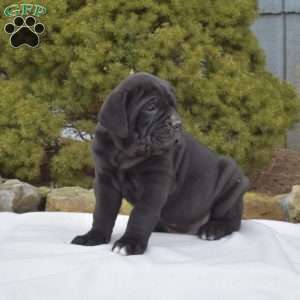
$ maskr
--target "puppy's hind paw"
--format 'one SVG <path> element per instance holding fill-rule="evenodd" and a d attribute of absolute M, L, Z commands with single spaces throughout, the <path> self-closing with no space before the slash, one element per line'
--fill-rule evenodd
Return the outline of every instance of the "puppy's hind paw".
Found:
<path fill-rule="evenodd" d="M 220 221 L 212 220 L 200 227 L 197 234 L 200 239 L 212 241 L 213 240 L 217 240 L 225 236 L 230 233 L 227 229 L 228 225 L 226 222 L 222 221 Z"/>

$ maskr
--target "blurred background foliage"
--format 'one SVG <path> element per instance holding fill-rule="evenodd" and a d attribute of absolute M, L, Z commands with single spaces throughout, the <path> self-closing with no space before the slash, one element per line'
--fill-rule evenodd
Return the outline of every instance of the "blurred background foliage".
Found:
<path fill-rule="evenodd" d="M 46 28 L 39 47 L 35 49 L 24 47 L 13 49 L 9 44 L 9 37 L 2 29 L 0 35 L 0 172 L 2 176 L 19 178 L 33 183 L 92 186 L 93 170 L 89 137 L 93 136 L 97 113 L 108 93 L 125 77 L 131 72 L 146 71 L 170 81 L 175 87 L 178 100 L 178 108 L 184 119 L 185 128 L 204 144 L 221 153 L 231 155 L 249 172 L 268 162 L 273 147 L 284 143 L 285 131 L 299 116 L 299 101 L 293 88 L 285 82 L 281 82 L 266 71 L 264 54 L 249 27 L 257 15 L 256 0 L 238 0 L 234 1 L 218 0 L 93 0 L 53 0 L 39 2 L 47 7 L 48 14 L 39 18 Z M 62 128 L 74 128 L 80 142 L 62 136 Z M 0 28 L 12 19 L 1 15 Z M 4 0 L 0 4 L 1 11 L 12 2 Z"/>

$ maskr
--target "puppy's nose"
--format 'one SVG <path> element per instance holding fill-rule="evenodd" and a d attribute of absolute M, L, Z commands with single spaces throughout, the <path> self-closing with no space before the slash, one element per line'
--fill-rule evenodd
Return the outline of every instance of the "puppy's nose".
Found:
<path fill-rule="evenodd" d="M 180 130 L 181 129 L 181 125 L 182 125 L 181 121 L 176 121 L 178 122 L 174 122 L 172 125 L 172 127 L 176 130 Z"/>
<path fill-rule="evenodd" d="M 170 119 L 171 123 L 170 121 L 172 127 L 177 130 L 180 130 L 182 125 L 181 119 L 176 114 L 172 114 Z"/>

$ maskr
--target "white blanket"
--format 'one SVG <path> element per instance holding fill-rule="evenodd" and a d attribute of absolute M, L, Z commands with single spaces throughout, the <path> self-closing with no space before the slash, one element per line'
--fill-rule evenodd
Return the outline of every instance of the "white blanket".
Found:
<path fill-rule="evenodd" d="M 50 213 L 42 212 L 18 215 L 11 213 L 0 213 L 0 300 L 69 300 L 84 300 L 88 299 L 107 300 L 113 299 L 122 300 L 132 299 L 145 300 L 172 300 L 176 299 L 193 300 L 233 299 L 244 300 L 250 299 L 291 300 L 300 299 L 300 225 L 271 221 L 248 220 L 243 222 L 241 230 L 218 241 L 203 241 L 192 235 L 157 233 L 152 234 L 147 252 L 143 255 L 131 256 L 122 256 L 111 252 L 112 243 L 121 236 L 124 231 L 128 218 L 124 216 L 118 217 L 110 244 L 91 247 L 87 247 L 69 244 L 70 240 L 76 235 L 85 233 L 90 227 L 92 219 L 90 214 L 78 213 Z"/>

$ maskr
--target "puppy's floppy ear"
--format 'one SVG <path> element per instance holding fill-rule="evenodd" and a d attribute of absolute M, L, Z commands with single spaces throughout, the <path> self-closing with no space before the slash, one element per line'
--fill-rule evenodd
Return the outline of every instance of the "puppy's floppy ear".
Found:
<path fill-rule="evenodd" d="M 104 128 L 105 127 L 109 131 L 119 137 L 124 138 L 128 137 L 128 122 L 126 109 L 127 95 L 127 91 L 114 90 L 107 98 L 100 110 L 98 114 L 98 120 Z"/>
<path fill-rule="evenodd" d="M 165 91 L 171 100 L 174 107 L 176 107 L 176 102 L 175 89 L 168 81 L 164 80 L 162 80 L 162 81 Z"/>

